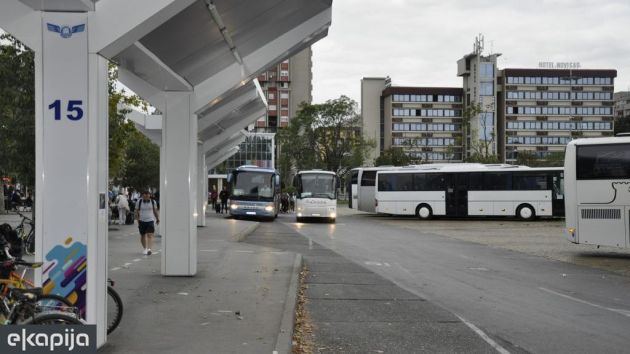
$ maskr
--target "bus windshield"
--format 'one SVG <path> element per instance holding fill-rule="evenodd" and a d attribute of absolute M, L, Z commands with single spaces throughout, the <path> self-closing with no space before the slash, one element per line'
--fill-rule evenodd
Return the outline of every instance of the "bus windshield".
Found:
<path fill-rule="evenodd" d="M 300 181 L 298 195 L 299 198 L 322 198 L 335 199 L 336 186 L 335 185 L 335 176 L 330 174 L 310 174 L 303 174 L 299 175 Z"/>
<path fill-rule="evenodd" d="M 234 174 L 233 188 L 232 193 L 232 197 L 240 197 L 243 199 L 250 199 L 273 198 L 273 174 L 268 173 L 252 172 L 246 171 L 244 172 L 239 172 Z"/>

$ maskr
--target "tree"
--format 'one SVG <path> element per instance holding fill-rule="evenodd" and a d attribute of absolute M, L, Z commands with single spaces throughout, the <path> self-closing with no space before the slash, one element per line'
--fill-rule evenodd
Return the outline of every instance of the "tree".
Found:
<path fill-rule="evenodd" d="M 617 117 L 615 118 L 614 127 L 614 133 L 615 135 L 621 133 L 630 133 L 630 117 Z"/>
<path fill-rule="evenodd" d="M 549 154 L 546 158 L 542 159 L 536 156 L 533 152 L 525 150 L 526 151 L 519 151 L 517 156 L 516 165 L 523 165 L 533 167 L 562 167 L 564 164 L 564 152 L 553 152 Z"/>
<path fill-rule="evenodd" d="M 485 113 L 487 113 L 480 103 L 474 102 L 463 111 L 463 137 L 469 136 L 471 137 L 469 146 L 464 146 L 464 160 L 467 162 L 492 163 L 498 163 L 500 159 L 491 149 L 495 141 L 496 135 L 493 129 L 489 129 L 487 120 L 480 116 Z M 479 139 L 473 139 L 478 135 L 478 131 L 471 126 L 471 122 L 475 117 L 479 117 L 481 132 Z M 469 150 L 471 155 L 466 156 Z"/>
<path fill-rule="evenodd" d="M 402 148 L 394 148 L 387 149 L 381 152 L 378 158 L 375 160 L 374 165 L 377 166 L 389 165 L 398 166 L 405 166 L 411 164 L 412 160 L 407 153 L 406 154 Z"/>
<path fill-rule="evenodd" d="M 302 103 L 299 110 L 287 128 L 281 130 L 276 136 L 284 155 L 280 159 L 280 167 L 283 180 L 289 180 L 291 171 L 295 169 L 307 169 L 320 168 L 335 172 L 340 178 L 349 169 L 363 164 L 367 156 L 368 150 L 374 144 L 363 138 L 360 129 L 360 118 L 356 111 L 356 102 L 342 94 L 340 98 L 328 101 L 322 104 L 314 104 Z"/>
<path fill-rule="evenodd" d="M 8 175 L 28 186 L 33 186 L 35 179 L 35 131 L 34 72 L 34 53 L 15 38 L 7 34 L 2 34 L 0 38 L 0 170 L 1 177 Z"/>
<path fill-rule="evenodd" d="M 117 88 L 118 71 L 117 67 L 114 63 L 109 63 L 108 70 L 108 87 L 109 99 L 108 103 L 109 121 L 109 176 L 111 180 L 123 174 L 123 167 L 125 164 L 125 155 L 127 146 L 127 142 L 137 131 L 133 123 L 125 119 L 125 115 L 131 111 L 125 107 L 135 106 L 147 111 L 147 103 L 139 98 L 137 95 L 130 95 L 123 89 Z"/>
<path fill-rule="evenodd" d="M 159 186 L 160 151 L 158 146 L 153 143 L 140 132 L 134 129 L 130 134 L 129 139 L 126 141 L 125 148 L 122 154 L 124 155 L 122 170 L 119 180 L 122 185 L 127 186 L 131 186 L 139 190 L 145 190 L 150 188 L 154 188 Z"/>

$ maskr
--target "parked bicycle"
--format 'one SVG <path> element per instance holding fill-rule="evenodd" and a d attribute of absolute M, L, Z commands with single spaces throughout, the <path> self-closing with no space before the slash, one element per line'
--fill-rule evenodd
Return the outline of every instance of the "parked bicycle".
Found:
<path fill-rule="evenodd" d="M 19 212 L 17 213 L 22 219 L 19 225 L 14 229 L 17 233 L 19 238 L 24 246 L 24 252 L 28 255 L 33 255 L 35 251 L 35 225 L 34 220 L 30 218 Z M 30 229 L 26 232 L 25 224 L 29 225 Z"/>

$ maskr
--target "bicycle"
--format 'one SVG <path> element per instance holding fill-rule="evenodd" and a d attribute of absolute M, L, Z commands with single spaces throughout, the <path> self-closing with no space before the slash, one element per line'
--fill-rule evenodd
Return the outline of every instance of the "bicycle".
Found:
<path fill-rule="evenodd" d="M 47 295 L 43 295 L 41 288 L 26 289 L 12 288 L 7 295 L 0 298 L 0 324 L 4 325 L 21 324 L 31 324 L 35 325 L 52 324 L 83 324 L 76 311 L 72 312 L 62 308 L 57 308 L 50 310 L 42 311 L 47 308 L 38 304 Z"/>
<path fill-rule="evenodd" d="M 18 211 L 17 213 L 22 219 L 19 225 L 13 230 L 17 232 L 19 238 L 24 245 L 24 250 L 27 255 L 33 255 L 35 251 L 35 232 L 34 234 L 35 226 L 34 221 L 30 218 L 29 218 Z M 24 223 L 30 224 L 30 229 L 28 233 L 26 233 L 25 227 Z"/>
<path fill-rule="evenodd" d="M 33 269 L 41 267 L 44 264 L 40 262 L 35 263 L 27 262 L 17 259 L 5 261 L 0 267 L 10 271 L 5 275 L 5 279 L 0 279 L 0 295 L 7 295 L 12 288 L 23 289 L 34 289 L 34 283 L 26 278 L 26 272 L 29 268 Z M 122 319 L 123 313 L 123 303 L 119 294 L 115 291 L 113 287 L 115 283 L 112 279 L 108 279 L 107 293 L 108 295 L 107 334 L 111 334 L 119 325 Z M 42 294 L 40 297 L 39 306 L 51 309 L 59 309 L 74 308 L 73 304 L 65 297 L 53 294 Z M 15 266 L 23 266 L 24 270 L 21 274 L 17 273 Z"/>

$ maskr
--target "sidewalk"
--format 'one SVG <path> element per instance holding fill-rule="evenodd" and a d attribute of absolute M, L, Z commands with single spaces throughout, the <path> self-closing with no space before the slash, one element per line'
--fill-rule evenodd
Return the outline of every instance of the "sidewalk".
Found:
<path fill-rule="evenodd" d="M 107 353 L 271 353 L 276 350 L 282 353 L 284 348 L 289 348 L 290 335 L 281 334 L 281 343 L 276 343 L 281 333 L 281 322 L 285 311 L 294 312 L 291 301 L 285 310 L 286 297 L 295 296 L 295 288 L 289 292 L 292 275 L 300 268 L 295 264 L 296 254 L 237 242 L 236 239 L 258 226 L 257 222 L 230 220 L 213 213 L 207 217 L 207 227 L 198 228 L 198 271 L 195 277 L 164 277 L 160 275 L 160 250 L 158 237 L 154 249 L 157 254 L 148 257 L 141 255 L 136 226 L 117 226 L 118 230 L 110 232 L 110 269 L 109 276 L 115 280 L 115 288 L 120 294 L 124 303 L 124 314 L 120 327 L 108 337 L 108 343 L 98 352 Z"/>

